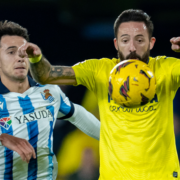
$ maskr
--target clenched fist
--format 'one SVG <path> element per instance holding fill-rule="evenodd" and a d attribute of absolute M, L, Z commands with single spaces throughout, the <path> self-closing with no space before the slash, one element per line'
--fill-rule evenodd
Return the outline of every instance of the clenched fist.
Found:
<path fill-rule="evenodd" d="M 172 45 L 171 44 L 171 49 L 176 52 L 180 52 L 180 37 L 174 37 L 170 39 L 170 41 Z"/>

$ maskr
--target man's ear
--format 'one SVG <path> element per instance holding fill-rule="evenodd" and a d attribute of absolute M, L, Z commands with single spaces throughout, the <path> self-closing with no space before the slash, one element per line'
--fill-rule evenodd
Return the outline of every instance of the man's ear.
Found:
<path fill-rule="evenodd" d="M 118 47 L 117 40 L 115 37 L 113 41 L 114 41 L 114 44 L 115 48 L 118 52 Z"/>
<path fill-rule="evenodd" d="M 150 42 L 150 50 L 153 48 L 156 41 L 156 38 L 155 37 L 151 37 Z"/>

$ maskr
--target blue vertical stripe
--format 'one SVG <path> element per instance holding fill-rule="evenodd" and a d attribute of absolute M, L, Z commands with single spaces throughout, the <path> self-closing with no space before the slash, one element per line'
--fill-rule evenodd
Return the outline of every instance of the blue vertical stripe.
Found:
<path fill-rule="evenodd" d="M 37 119 L 36 121 L 32 121 L 27 123 L 28 134 L 29 138 L 29 142 L 33 147 L 35 151 L 36 155 L 37 153 L 37 147 L 38 135 L 39 133 Z M 34 112 L 34 108 L 30 99 L 27 95 L 25 98 L 19 97 L 18 96 L 19 102 L 19 103 L 23 111 L 23 114 L 26 114 Z M 37 162 L 37 158 L 35 159 L 31 158 L 31 159 L 28 165 L 28 175 L 27 180 L 35 180 L 37 177 L 37 169 L 38 171 Z"/>
<path fill-rule="evenodd" d="M 59 111 L 66 115 L 70 112 L 71 108 L 71 106 L 67 105 L 64 101 L 62 97 L 63 96 L 60 96 L 61 100 L 61 102 L 60 106 Z"/>
<path fill-rule="evenodd" d="M 49 157 L 48 155 L 49 161 L 49 165 L 48 169 L 49 175 L 50 173 L 52 177 L 53 173 L 52 173 L 54 168 L 53 163 L 53 158 L 54 154 L 52 150 L 52 143 L 51 139 L 53 131 L 54 116 L 54 107 L 52 106 L 47 106 L 46 109 L 49 109 L 53 117 L 53 121 L 50 121 L 50 130 L 48 142 L 49 152 Z"/>
<path fill-rule="evenodd" d="M 13 151 L 5 147 L 4 155 L 5 159 L 5 166 L 4 179 L 12 179 L 13 177 L 12 171 L 13 165 Z M 7 117 L 9 117 L 9 112 L 8 112 L 5 98 L 0 94 L 0 98 L 1 106 L 3 102 L 2 110 L 0 107 L 0 119 Z M 6 133 L 10 135 L 13 135 L 13 132 L 12 125 L 8 128 L 10 129 L 5 129 L 5 128 L 1 126 L 1 129 L 2 133 Z"/>

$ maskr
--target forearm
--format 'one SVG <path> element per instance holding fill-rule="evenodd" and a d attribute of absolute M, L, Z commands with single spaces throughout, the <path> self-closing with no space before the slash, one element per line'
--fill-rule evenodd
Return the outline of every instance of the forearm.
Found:
<path fill-rule="evenodd" d="M 64 66 L 53 66 L 44 58 L 46 57 L 42 57 L 42 58 L 39 62 L 35 63 L 30 63 L 30 70 L 32 75 L 35 80 L 41 84 L 59 84 L 70 85 L 74 85 L 76 84 L 76 80 L 74 71 L 73 71 L 72 67 Z"/>
<path fill-rule="evenodd" d="M 99 140 L 100 130 L 100 121 L 93 115 L 86 110 L 81 106 L 76 104 L 74 104 L 75 110 L 74 114 L 71 118 L 67 119 L 70 122 L 86 134 L 98 140 Z"/>
<path fill-rule="evenodd" d="M 41 60 L 39 62 L 35 63 L 30 63 L 30 71 L 33 78 L 38 82 L 42 84 L 46 84 L 47 79 L 48 80 L 51 68 L 51 64 L 42 56 Z"/>

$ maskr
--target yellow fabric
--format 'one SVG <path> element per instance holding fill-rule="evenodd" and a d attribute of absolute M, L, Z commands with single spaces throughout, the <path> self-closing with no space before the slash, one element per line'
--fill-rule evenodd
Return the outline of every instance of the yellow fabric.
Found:
<path fill-rule="evenodd" d="M 92 113 L 95 117 L 99 119 L 99 111 L 97 101 L 97 99 L 93 92 L 88 90 L 89 89 L 87 89 L 83 98 L 81 105 L 88 111 Z"/>
<path fill-rule="evenodd" d="M 108 79 L 111 69 L 120 61 L 117 59 L 110 59 L 104 58 L 99 60 L 95 59 L 85 61 L 74 66 L 73 67 L 76 76 L 77 84 L 82 84 L 97 95 L 100 114 L 101 125 L 100 138 L 100 176 L 99 180 L 173 180 L 180 179 L 180 174 L 179 163 L 175 143 L 175 139 L 173 123 L 173 99 L 180 84 L 180 60 L 173 58 L 168 58 L 164 56 L 157 56 L 159 57 L 149 59 L 149 66 L 154 71 L 156 78 L 157 86 L 155 98 L 148 104 L 138 108 L 124 108 L 114 103 L 114 101 L 108 96 Z M 178 172 L 178 178 L 173 177 L 173 171 L 175 176 Z"/>
<path fill-rule="evenodd" d="M 29 58 L 29 61 L 32 63 L 36 63 L 40 61 L 42 57 L 42 54 L 38 56 L 33 58 Z"/>
<path fill-rule="evenodd" d="M 77 171 L 81 164 L 83 151 L 87 148 L 91 148 L 93 151 L 96 163 L 99 164 L 99 142 L 95 139 L 94 139 L 89 136 L 88 136 L 79 130 L 77 129 L 67 135 L 63 142 L 60 150 L 57 156 L 58 166 L 58 175 L 60 180 L 60 177 L 66 176 L 73 173 Z"/>

